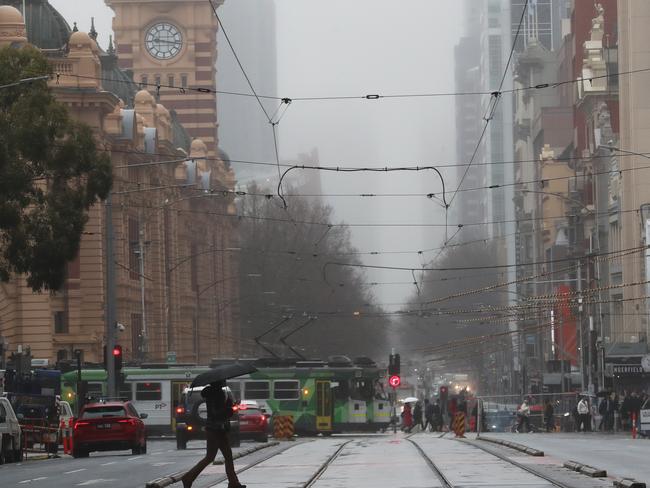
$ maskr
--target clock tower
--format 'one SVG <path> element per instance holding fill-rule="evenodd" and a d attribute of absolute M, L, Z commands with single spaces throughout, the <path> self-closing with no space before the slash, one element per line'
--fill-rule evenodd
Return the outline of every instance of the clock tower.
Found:
<path fill-rule="evenodd" d="M 182 88 L 216 88 L 216 69 L 217 49 L 216 40 L 218 23 L 210 4 L 207 0 L 104 0 L 115 13 L 113 24 L 120 67 L 133 71 L 135 82 L 161 85 L 158 95 L 160 104 L 176 111 L 179 121 L 193 138 L 199 138 L 205 142 L 210 157 L 215 157 L 218 152 L 216 97 L 215 93 L 203 93 Z M 157 91 L 154 86 L 144 87 L 153 93 Z M 215 0 L 214 6 L 222 5 L 223 0 Z M 164 86 L 174 86 L 179 88 L 171 89 Z"/>

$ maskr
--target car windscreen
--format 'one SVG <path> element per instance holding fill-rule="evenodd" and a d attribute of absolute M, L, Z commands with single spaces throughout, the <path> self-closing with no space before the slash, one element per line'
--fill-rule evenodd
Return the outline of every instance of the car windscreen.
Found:
<path fill-rule="evenodd" d="M 83 413 L 81 418 L 86 419 L 108 418 L 121 417 L 126 417 L 126 412 L 123 406 L 103 406 L 101 407 L 91 407 L 86 409 Z"/>

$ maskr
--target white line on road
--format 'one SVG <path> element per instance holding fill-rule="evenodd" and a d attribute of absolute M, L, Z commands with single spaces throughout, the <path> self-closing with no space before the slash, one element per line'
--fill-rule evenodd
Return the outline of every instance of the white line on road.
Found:
<path fill-rule="evenodd" d="M 20 481 L 19 484 L 23 484 L 30 483 L 34 481 L 39 481 L 47 479 L 47 477 L 39 477 L 37 478 Z"/>
<path fill-rule="evenodd" d="M 116 461 L 111 461 L 113 462 L 109 462 L 101 464 L 101 466 L 108 466 L 114 464 L 116 464 Z"/>
<path fill-rule="evenodd" d="M 137 457 L 128 458 L 127 461 L 131 461 L 140 459 L 143 457 L 141 456 L 135 456 Z"/>
<path fill-rule="evenodd" d="M 78 485 L 76 486 L 85 486 L 98 484 L 109 483 L 117 480 L 113 479 L 94 479 L 92 480 L 88 480 L 84 482 L 76 484 Z"/>
<path fill-rule="evenodd" d="M 84 471 L 88 468 L 83 468 L 79 469 L 65 472 L 62 474 L 71 474 Z"/>
<path fill-rule="evenodd" d="M 158 462 L 151 465 L 154 467 L 160 467 L 168 465 L 176 464 L 176 462 Z"/>

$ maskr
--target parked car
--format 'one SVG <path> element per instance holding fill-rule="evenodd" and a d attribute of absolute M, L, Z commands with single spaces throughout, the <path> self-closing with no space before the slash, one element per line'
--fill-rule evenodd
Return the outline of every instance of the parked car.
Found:
<path fill-rule="evenodd" d="M 207 420 L 207 411 L 205 400 L 200 394 L 204 387 L 198 387 L 184 390 L 181 397 L 181 403 L 175 408 L 176 424 L 176 433 L 177 449 L 182 450 L 186 449 L 188 440 L 205 440 L 205 424 Z M 232 448 L 240 446 L 240 426 L 238 413 L 239 407 L 235 405 L 233 406 L 234 414 L 230 421 L 230 440 Z M 234 402 L 234 398 L 229 387 L 224 387 L 225 394 Z"/>
<path fill-rule="evenodd" d="M 239 404 L 239 415 L 240 437 L 242 439 L 253 439 L 259 442 L 268 442 L 268 437 L 267 432 L 269 415 L 264 413 L 258 406 L 252 406 L 245 404 Z"/>
<path fill-rule="evenodd" d="M 133 454 L 146 454 L 147 448 L 147 441 L 143 419 L 148 416 L 144 414 L 139 414 L 131 402 L 112 401 L 86 404 L 82 409 L 77 420 L 74 424 L 73 435 L 73 458 L 86 457 L 93 451 L 105 451 L 131 449 Z"/>
<path fill-rule="evenodd" d="M 0 464 L 11 462 L 19 462 L 23 460 L 22 437 L 22 432 L 18 418 L 13 409 L 11 404 L 7 398 L 0 397 Z"/>

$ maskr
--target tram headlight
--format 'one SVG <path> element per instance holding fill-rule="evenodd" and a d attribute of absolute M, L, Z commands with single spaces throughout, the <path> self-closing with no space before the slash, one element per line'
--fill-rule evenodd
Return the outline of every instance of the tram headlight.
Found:
<path fill-rule="evenodd" d="M 307 397 L 308 396 L 310 392 L 308 388 L 303 388 L 302 392 L 303 396 L 303 397 Z"/>

